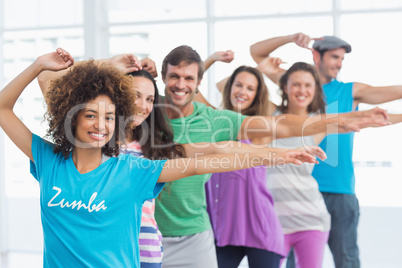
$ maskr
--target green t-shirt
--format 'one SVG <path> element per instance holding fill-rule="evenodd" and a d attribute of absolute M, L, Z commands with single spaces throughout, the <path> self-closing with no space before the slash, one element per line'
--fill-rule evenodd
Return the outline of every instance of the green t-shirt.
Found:
<path fill-rule="evenodd" d="M 210 174 L 193 176 L 181 179 L 168 184 L 156 200 L 155 216 L 160 230 L 164 236 L 182 236 L 196 234 L 208 230 L 211 226 L 206 207 L 205 184 L 210 177 Z M 240 129 L 241 124 L 246 117 L 238 113 L 227 110 L 216 110 L 194 101 L 194 112 L 189 116 L 181 118 L 170 120 L 174 132 L 175 142 L 180 143 L 215 142 L 230 140 L 235 140 Z"/>

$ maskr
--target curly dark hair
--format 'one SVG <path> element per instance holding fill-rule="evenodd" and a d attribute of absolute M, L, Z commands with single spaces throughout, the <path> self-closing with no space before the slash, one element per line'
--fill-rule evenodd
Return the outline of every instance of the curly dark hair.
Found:
<path fill-rule="evenodd" d="M 153 109 L 147 118 L 138 126 L 132 130 L 131 136 L 133 140 L 139 141 L 144 156 L 149 159 L 168 159 L 180 157 L 185 157 L 185 152 L 183 146 L 180 144 L 176 144 L 173 140 L 174 135 L 170 125 L 167 121 L 163 105 L 160 102 L 160 97 L 156 83 L 153 76 L 143 69 L 142 70 L 129 73 L 128 75 L 135 77 L 142 77 L 148 79 L 153 83 L 154 91 Z"/>
<path fill-rule="evenodd" d="M 54 150 L 55 154 L 60 152 L 66 159 L 74 148 L 75 139 L 76 125 L 80 107 L 90 101 L 96 99 L 99 95 L 104 95 L 109 97 L 115 106 L 115 133 L 109 142 L 102 147 L 102 153 L 108 156 L 117 156 L 119 153 L 119 141 L 125 139 L 125 133 L 127 126 L 132 126 L 128 122 L 135 113 L 135 94 L 132 88 L 132 77 L 126 76 L 114 67 L 105 63 L 101 64 L 96 64 L 92 59 L 71 68 L 63 77 L 52 81 L 49 89 L 45 95 L 45 99 L 47 106 L 47 110 L 46 117 L 49 122 L 49 128 L 46 135 L 52 139 L 55 146 Z"/>

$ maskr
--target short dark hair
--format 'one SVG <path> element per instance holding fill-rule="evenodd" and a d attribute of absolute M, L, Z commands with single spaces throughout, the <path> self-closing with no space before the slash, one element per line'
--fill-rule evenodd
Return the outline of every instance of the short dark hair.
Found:
<path fill-rule="evenodd" d="M 173 66 L 177 66 L 183 61 L 187 64 L 197 63 L 198 65 L 198 83 L 203 77 L 203 73 L 204 75 L 205 69 L 204 64 L 199 54 L 194 49 L 189 46 L 185 45 L 183 45 L 173 49 L 164 59 L 162 65 L 162 69 L 161 71 L 163 80 L 165 77 L 167 72 L 167 68 L 168 64 L 169 64 Z"/>

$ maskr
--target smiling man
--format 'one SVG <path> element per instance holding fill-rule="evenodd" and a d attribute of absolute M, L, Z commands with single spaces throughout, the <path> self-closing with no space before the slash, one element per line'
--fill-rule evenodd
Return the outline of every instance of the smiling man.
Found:
<path fill-rule="evenodd" d="M 280 47 L 290 43 L 294 43 L 303 48 L 311 50 L 315 67 L 317 68 L 326 98 L 327 104 L 327 113 L 344 113 L 357 110 L 359 103 L 378 104 L 402 98 L 402 85 L 392 86 L 375 87 L 359 82 L 344 83 L 337 80 L 337 76 L 341 69 L 345 54 L 350 53 L 352 49 L 350 44 L 335 36 L 326 36 L 319 38 L 310 38 L 307 34 L 297 33 L 291 35 L 275 37 L 255 43 L 250 48 L 251 55 L 262 72 L 274 82 L 278 84 L 280 77 L 287 71 L 280 67 L 282 59 L 269 57 L 271 53 Z M 328 160 L 315 166 L 313 174 L 318 183 L 331 216 L 331 228 L 328 243 L 332 253 L 336 267 L 360 267 L 359 252 L 357 241 L 357 228 L 359 216 L 359 205 L 355 193 L 355 177 L 352 159 L 354 134 L 350 133 L 346 135 L 329 135 L 321 142 L 320 146 L 328 154 Z M 313 47 L 309 49 L 309 42 L 314 41 Z"/>
<path fill-rule="evenodd" d="M 326 131 L 328 123 L 339 123 L 339 132 L 346 132 L 356 129 L 341 118 L 324 119 L 318 118 L 313 125 L 306 123 L 307 117 L 288 115 L 279 117 L 245 116 L 229 110 L 216 110 L 203 104 L 193 101 L 197 93 L 204 74 L 204 65 L 198 53 L 190 47 L 184 45 L 175 48 L 164 59 L 162 65 L 162 78 L 165 85 L 165 95 L 164 102 L 167 114 L 173 129 L 175 142 L 179 143 L 216 142 L 233 140 L 256 139 L 264 139 L 264 143 L 269 143 L 275 138 L 282 138 L 294 136 L 311 135 Z M 214 237 L 206 207 L 205 184 L 209 179 L 211 175 L 198 175 L 176 181 L 168 186 L 156 200 L 155 216 L 159 227 L 163 235 L 163 244 L 164 248 L 163 267 L 190 267 L 194 268 L 217 267 Z"/>

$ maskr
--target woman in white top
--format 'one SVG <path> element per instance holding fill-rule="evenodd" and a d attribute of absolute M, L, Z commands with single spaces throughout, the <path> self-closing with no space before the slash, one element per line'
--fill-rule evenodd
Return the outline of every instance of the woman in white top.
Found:
<path fill-rule="evenodd" d="M 293 246 L 297 261 L 297 267 L 318 268 L 322 266 L 323 252 L 328 238 L 330 227 L 330 215 L 327 210 L 316 181 L 311 174 L 313 170 L 314 164 L 307 164 L 302 167 L 288 166 L 267 169 L 267 185 L 273 196 L 275 203 L 275 209 L 281 223 L 285 237 L 285 249 L 286 255 Z M 308 115 L 325 112 L 325 103 L 323 97 L 323 92 L 317 72 L 312 65 L 298 61 L 280 78 L 280 93 L 282 97 L 282 102 L 275 112 L 275 115 L 285 114 Z M 295 137 L 275 140 L 269 145 L 275 147 L 292 148 L 319 144 L 326 134 L 322 133 L 313 136 Z"/>

